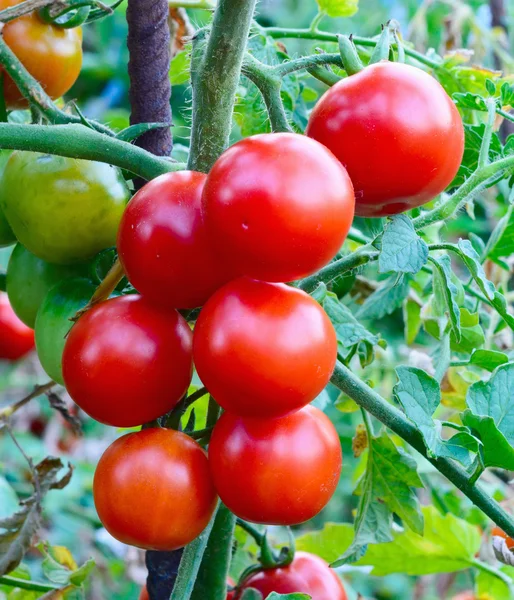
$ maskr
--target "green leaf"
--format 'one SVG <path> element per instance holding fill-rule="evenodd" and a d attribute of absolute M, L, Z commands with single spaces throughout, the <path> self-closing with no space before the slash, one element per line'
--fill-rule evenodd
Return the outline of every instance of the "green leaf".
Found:
<path fill-rule="evenodd" d="M 312 531 L 299 536 L 296 541 L 296 546 L 297 550 L 308 552 L 318 555 L 326 561 L 330 563 L 334 562 L 350 545 L 354 536 L 354 530 L 352 525 L 343 523 L 325 523 L 322 530 Z"/>
<path fill-rule="evenodd" d="M 351 546 L 333 565 L 337 566 L 349 562 L 353 562 L 361 557 L 368 544 L 388 542 L 392 540 L 392 519 L 393 513 L 399 516 L 404 523 L 419 534 L 423 532 L 423 518 L 421 514 L 418 499 L 413 488 L 424 487 L 417 473 L 415 461 L 396 447 L 387 433 L 383 432 L 380 436 L 372 439 L 368 449 L 366 471 L 359 482 L 355 493 L 361 496 L 359 503 L 355 525 L 355 538 Z"/>
<path fill-rule="evenodd" d="M 169 124 L 163 123 L 140 123 L 131 126 L 119 132 L 116 136 L 116 138 L 122 141 L 129 142 L 133 141 L 145 133 L 152 130 L 161 129 L 169 127 Z"/>
<path fill-rule="evenodd" d="M 359 0 L 317 0 L 320 12 L 324 12 L 331 17 L 352 17 L 358 10 Z"/>
<path fill-rule="evenodd" d="M 425 521 L 424 535 L 420 536 L 410 530 L 394 534 L 394 540 L 390 543 L 370 546 L 365 556 L 355 564 L 362 566 L 373 566 L 371 574 L 375 576 L 383 576 L 395 573 L 402 573 L 414 576 L 454 572 L 469 568 L 473 562 L 481 544 L 481 533 L 478 527 L 470 524 L 449 513 L 443 516 L 432 505 L 422 509 Z"/>
<path fill-rule="evenodd" d="M 440 386 L 436 380 L 420 369 L 409 367 L 401 366 L 396 369 L 399 381 L 393 389 L 393 393 L 403 408 L 405 413 L 409 419 L 418 429 L 421 433 L 429 455 L 435 457 L 440 456 L 454 459 L 466 466 L 471 465 L 470 448 L 474 452 L 478 451 L 478 443 L 471 435 L 466 433 L 455 435 L 448 440 L 443 440 L 441 436 L 442 426 L 441 421 L 433 420 L 432 416 L 439 405 L 441 400 Z"/>
<path fill-rule="evenodd" d="M 490 350 L 475 350 L 471 356 L 469 363 L 492 372 L 497 367 L 508 362 L 509 360 L 508 356 L 502 352 Z"/>
<path fill-rule="evenodd" d="M 407 299 L 403 305 L 403 315 L 405 326 L 405 340 L 408 345 L 413 344 L 419 332 L 421 325 L 421 306 L 413 300 Z"/>
<path fill-rule="evenodd" d="M 478 416 L 473 414 L 470 410 L 467 410 L 461 415 L 462 423 L 470 429 L 477 438 L 482 442 L 481 455 L 482 461 L 485 467 L 496 467 L 509 470 L 514 470 L 514 449 L 497 427 L 493 418 L 488 416 Z"/>
<path fill-rule="evenodd" d="M 405 215 L 397 215 L 385 224 L 381 245 L 381 249 L 378 261 L 380 273 L 393 272 L 409 273 L 416 274 L 426 264 L 429 251 L 427 244 L 420 237 L 416 232 L 411 220 Z"/>
<path fill-rule="evenodd" d="M 366 341 L 373 345 L 378 343 L 379 337 L 368 331 L 354 316 L 348 307 L 347 307 L 331 295 L 327 295 L 323 302 L 323 307 L 333 324 L 337 334 L 339 344 L 344 348 L 351 348 L 362 341 Z"/>
<path fill-rule="evenodd" d="M 476 577 L 477 595 L 478 599 L 491 600 L 512 600 L 512 592 L 507 583 L 493 573 L 488 569 L 487 571 L 479 570 Z M 514 581 L 514 568 L 510 567 L 503 567 L 500 571 L 509 578 Z"/>
<path fill-rule="evenodd" d="M 170 75 L 170 81 L 173 86 L 181 85 L 189 81 L 189 76 L 191 65 L 191 48 L 186 48 L 175 55 L 171 62 Z"/>
<path fill-rule="evenodd" d="M 461 166 L 456 177 L 452 183 L 452 187 L 461 185 L 477 168 L 481 145 L 485 130 L 485 126 L 483 123 L 479 125 L 471 125 L 465 124 L 465 145 L 464 154 Z M 489 153 L 489 158 L 491 162 L 503 156 L 503 150 L 501 142 L 497 134 L 493 132 Z M 497 179 L 492 180 L 487 182 L 489 188 L 496 183 Z M 498 179 L 502 178 L 501 174 Z"/>
<path fill-rule="evenodd" d="M 430 261 L 434 264 L 435 268 L 434 273 L 434 294 L 436 301 L 443 301 L 446 308 L 445 312 L 449 315 L 452 332 L 457 342 L 460 341 L 461 336 L 460 325 L 460 311 L 457 300 L 459 290 L 452 280 L 452 274 L 451 261 L 448 255 L 444 255 L 436 257 L 430 257 Z"/>
<path fill-rule="evenodd" d="M 274 592 L 267 596 L 266 600 L 310 600 L 311 596 L 301 593 L 283 594 L 279 594 Z"/>
<path fill-rule="evenodd" d="M 508 257 L 514 254 L 514 205 L 510 205 L 506 215 L 501 219 L 498 225 L 495 229 L 494 235 L 494 239 L 491 244 L 491 248 L 488 254 L 491 258 L 496 259 L 503 257 Z"/>
<path fill-rule="evenodd" d="M 356 315 L 357 319 L 380 319 L 393 312 L 400 307 L 409 293 L 410 287 L 410 278 L 406 276 L 401 277 L 399 282 L 397 276 L 393 276 L 385 281 L 376 291 L 367 298 L 358 311 Z"/>
<path fill-rule="evenodd" d="M 488 280 L 482 265 L 478 254 L 473 247 L 470 241 L 461 239 L 458 243 L 459 254 L 482 292 L 489 300 L 493 300 L 495 293 L 495 285 Z"/>
<path fill-rule="evenodd" d="M 485 99 L 481 96 L 470 92 L 464 93 L 457 93 L 453 94 L 453 99 L 455 100 L 458 107 L 463 108 L 487 112 L 487 107 Z"/>

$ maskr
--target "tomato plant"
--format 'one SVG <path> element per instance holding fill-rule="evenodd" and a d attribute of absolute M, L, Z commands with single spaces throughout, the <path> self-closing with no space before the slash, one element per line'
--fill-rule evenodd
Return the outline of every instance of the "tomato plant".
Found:
<path fill-rule="evenodd" d="M 84 411 L 100 422 L 117 427 L 130 427 L 143 424 L 163 415 L 174 407 L 188 389 L 192 373 L 192 334 L 186 321 L 174 310 L 168 311 L 156 307 L 136 294 L 111 299 L 97 305 L 84 314 L 73 327 L 67 337 L 62 358 L 62 366 L 64 382 L 71 397 Z"/>
<path fill-rule="evenodd" d="M 163 175 L 146 184 L 133 198 L 124 214 L 118 237 L 118 249 L 124 269 L 130 281 L 139 292 L 158 304 L 178 308 L 193 308 L 203 305 L 213 292 L 232 277 L 229 269 L 215 257 L 214 249 L 210 244 L 201 214 L 201 198 L 206 176 L 201 173 L 185 171 Z"/>
<path fill-rule="evenodd" d="M 25 325 L 16 315 L 9 302 L 7 295 L 0 292 L 0 359 L 12 361 L 20 359 L 34 348 L 34 331 Z"/>
<path fill-rule="evenodd" d="M 182 547 L 197 537 L 208 524 L 216 505 L 216 495 L 210 476 L 206 454 L 198 444 L 183 433 L 162 429 L 147 429 L 139 432 L 125 435 L 114 442 L 105 452 L 99 462 L 95 473 L 94 486 L 95 505 L 102 523 L 111 534 L 119 540 L 139 547 L 156 550 L 171 550 Z"/>
<path fill-rule="evenodd" d="M 330 421 L 319 409 L 309 406 L 287 416 L 274 419 L 258 419 L 239 417 L 229 413 L 224 413 L 215 427 L 209 448 L 209 458 L 215 485 L 222 501 L 239 517 L 253 522 L 280 525 L 298 524 L 311 519 L 328 503 L 336 488 L 341 471 L 342 455 L 338 434 Z"/>
<path fill-rule="evenodd" d="M 333 326 L 321 306 L 306 293 L 283 284 L 273 284 L 243 278 L 234 281 L 221 288 L 208 302 L 201 312 L 194 331 L 194 361 L 201 380 L 224 409 L 239 415 L 259 417 L 280 416 L 304 406 L 313 400 L 327 385 L 335 366 L 337 351 L 337 340 Z"/>
<path fill-rule="evenodd" d="M 300 135 L 285 133 L 253 136 L 235 144 L 217 160 L 208 176 L 203 193 L 205 221 L 216 248 L 238 273 L 268 281 L 291 281 L 312 273 L 327 263 L 337 254 L 351 225 L 354 209 L 354 197 L 352 184 L 346 172 L 325 147 Z"/>
<path fill-rule="evenodd" d="M 355 189 L 357 215 L 375 217 L 397 214 L 422 205 L 438 196 L 453 180 L 460 166 L 464 148 L 464 133 L 461 118 L 455 105 L 440 84 L 430 75 L 410 65 L 386 62 L 380 62 L 339 82 L 326 93 L 317 104 L 310 118 L 306 133 L 326 146 L 336 155 L 348 171 Z"/>

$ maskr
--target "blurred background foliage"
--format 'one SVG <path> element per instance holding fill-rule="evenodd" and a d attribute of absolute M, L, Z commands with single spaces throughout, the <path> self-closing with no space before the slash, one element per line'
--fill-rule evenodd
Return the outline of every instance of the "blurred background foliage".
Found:
<path fill-rule="evenodd" d="M 103 426 L 80 414 L 83 435 L 78 435 L 62 416 L 51 408 L 46 396 L 32 402 L 15 415 L 11 425 L 22 448 L 36 462 L 49 454 L 59 456 L 74 465 L 72 481 L 64 490 L 51 491 L 46 498 L 41 538 L 53 545 L 67 547 L 78 565 L 93 557 L 97 570 L 86 581 L 86 597 L 96 600 L 136 599 L 146 576 L 143 553 L 116 542 L 101 527 L 94 510 L 91 491 L 94 467 L 103 450 L 120 432 Z M 358 12 L 352 18 L 323 20 L 323 29 L 371 37 L 378 33 L 382 24 L 392 18 L 399 22 L 403 36 L 419 51 L 425 52 L 432 48 L 440 54 L 459 48 L 474 52 L 472 62 L 493 69 L 501 67 L 507 75 L 514 72 L 513 46 L 514 36 L 509 40 L 505 29 L 492 26 L 491 4 L 486 0 L 424 0 L 361 0 Z M 123 4 L 113 16 L 87 27 L 84 33 L 85 58 L 81 76 L 68 97 L 78 99 L 84 114 L 120 130 L 128 125 L 129 118 L 126 34 L 127 30 Z M 322 528 L 327 521 L 350 522 L 358 499 L 351 494 L 365 464 L 352 453 L 352 440 L 361 417 L 351 402 L 330 388 L 316 401 L 323 405 L 336 425 L 342 441 L 345 461 L 338 493 L 324 512 L 298 531 Z M 439 599 L 472 587 L 471 571 L 434 577 L 415 578 L 400 574 L 383 577 L 369 576 L 370 567 L 343 567 L 343 574 L 354 590 L 366 597 L 381 600 Z M 382 393 L 389 394 L 395 381 L 393 367 L 401 361 L 423 367 L 427 358 L 423 348 L 429 337 L 421 335 L 414 351 L 405 344 L 402 314 L 400 309 L 378 320 L 374 327 L 388 343 L 366 373 L 370 380 L 379 381 Z M 0 517 L 8 516 L 31 491 L 29 466 L 6 432 L 0 431 Z M 190 89 L 187 82 L 187 48 L 175 56 L 172 67 L 175 156 L 180 157 L 188 143 L 190 108 Z M 258 22 L 264 26 L 308 27 L 318 10 L 314 0 L 262 0 L 258 8 Z M 48 380 L 34 356 L 18 364 L 0 364 L 0 408 L 20 398 L 36 384 Z M 424 504 L 439 503 L 487 531 L 488 525 L 480 512 L 457 494 L 444 478 L 434 476 L 423 493 Z M 255 108 L 243 89 L 238 100 L 238 114 L 234 137 L 251 133 L 262 126 L 263 118 L 255 125 Z M 449 404 L 462 402 L 470 375 L 455 368 L 446 384 L 446 399 Z M 44 567 L 42 552 L 34 551 L 28 554 L 17 576 L 42 579 Z M 242 548 L 251 549 L 251 542 L 239 531 L 240 546 L 232 569 L 236 577 L 246 564 L 247 554 Z M 487 235 L 492 230 L 487 213 L 479 205 L 473 225 L 474 233 Z M 306 41 L 286 40 L 284 49 L 292 56 L 311 51 L 316 44 Z M 39 597 L 41 593 L 18 590 L 14 596 L 10 588 L 0 586 L 0 598 L 28 600 Z M 307 107 L 323 89 L 322 85 L 310 77 L 302 95 Z M 469 232 L 470 220 L 464 216 L 450 223 L 451 234 L 456 238 Z M 191 9 L 189 17 L 194 27 L 208 23 L 209 12 Z M 505 488 L 485 478 L 485 484 L 498 500 L 505 500 Z M 506 23 L 514 24 L 514 2 L 506 0 Z M 426 483 L 434 468 L 423 461 L 418 467 Z M 5 271 L 9 255 L 9 249 L 0 251 L 0 271 Z M 302 111 L 296 111 L 296 118 L 302 119 Z M 284 532 L 277 531 L 278 540 Z"/>

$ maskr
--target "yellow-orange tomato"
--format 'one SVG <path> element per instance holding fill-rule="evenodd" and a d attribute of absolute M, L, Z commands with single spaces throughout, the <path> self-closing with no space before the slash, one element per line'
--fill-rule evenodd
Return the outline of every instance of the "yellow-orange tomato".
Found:
<path fill-rule="evenodd" d="M 6 24 L 2 32 L 3 38 L 6 43 L 34 78 L 39 81 L 49 96 L 54 99 L 59 97 L 68 91 L 78 78 L 82 63 L 82 32 L 80 28 L 72 29 L 63 29 L 43 22 L 35 12 L 16 19 Z M 7 109 L 25 108 L 27 104 L 12 80 L 4 74 L 4 93 Z M 0 10 L 19 4 L 23 0 L 0 0 Z"/>

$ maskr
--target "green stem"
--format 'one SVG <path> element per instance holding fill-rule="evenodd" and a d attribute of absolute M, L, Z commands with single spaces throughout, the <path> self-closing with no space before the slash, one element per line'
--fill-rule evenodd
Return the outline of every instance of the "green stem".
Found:
<path fill-rule="evenodd" d="M 330 70 L 321 66 L 317 66 L 306 69 L 310 75 L 319 81 L 330 87 L 331 87 L 343 79 L 337 75 Z"/>
<path fill-rule="evenodd" d="M 48 592 L 59 589 L 59 586 L 48 584 L 41 582 L 37 582 L 23 579 L 6 575 L 0 577 L 0 585 L 4 585 L 9 586 L 14 588 L 18 588 L 26 590 L 42 592 Z"/>
<path fill-rule="evenodd" d="M 503 110 L 499 108 L 496 109 L 497 114 L 501 115 L 503 117 L 508 120 L 512 122 L 514 122 L 514 115 Z"/>
<path fill-rule="evenodd" d="M 287 75 L 300 70 L 309 69 L 313 67 L 330 64 L 334 64 L 344 68 L 343 62 L 341 58 L 340 54 L 317 54 L 309 56 L 301 57 L 297 59 L 293 59 L 279 64 L 272 68 L 273 72 L 279 77 L 283 77 Z"/>
<path fill-rule="evenodd" d="M 53 4 L 55 0 L 26 0 L 16 5 L 11 6 L 0 11 L 0 23 L 6 23 L 15 19 L 39 9 Z"/>
<path fill-rule="evenodd" d="M 194 431 L 188 434 L 190 437 L 196 440 L 203 440 L 203 438 L 207 438 L 211 435 L 214 428 L 213 426 L 202 429 Z"/>
<path fill-rule="evenodd" d="M 255 8 L 255 0 L 219 0 L 214 16 L 210 33 L 207 41 L 205 41 L 205 31 L 198 33 L 193 43 L 192 68 L 191 75 L 193 91 L 193 121 L 191 135 L 191 147 L 188 168 L 207 173 L 221 153 L 228 147 L 235 97 L 247 44 L 248 36 Z"/>
<path fill-rule="evenodd" d="M 450 217 L 461 208 L 464 204 L 470 200 L 486 187 L 491 181 L 496 179 L 501 172 L 504 176 L 508 173 L 514 171 L 514 156 L 509 156 L 496 161 L 476 170 L 459 188 L 459 189 L 446 200 L 442 202 L 432 210 L 424 213 L 412 221 L 416 230 L 422 229 L 436 222 L 445 220 Z"/>
<path fill-rule="evenodd" d="M 496 103 L 494 99 L 490 98 L 486 100 L 488 110 L 488 117 L 483 136 L 478 159 L 478 169 L 485 167 L 489 162 L 489 154 L 493 130 L 496 114 Z"/>
<path fill-rule="evenodd" d="M 258 531 L 254 526 L 239 518 L 236 519 L 236 525 L 248 533 L 252 537 L 253 537 L 257 544 L 261 546 L 265 536 Z"/>
<path fill-rule="evenodd" d="M 288 28 L 274 27 L 262 28 L 263 32 L 273 38 L 280 39 L 285 39 L 289 38 L 296 39 L 303 39 L 323 41 L 337 43 L 337 34 L 317 30 Z M 433 60 L 418 52 L 410 48 L 404 47 L 405 54 L 422 64 L 435 69 L 439 67 L 441 63 L 439 61 Z M 359 37 L 352 37 L 353 41 L 357 46 L 370 47 L 374 48 L 377 44 L 378 40 L 369 38 Z M 392 44 L 392 49 L 397 49 L 396 44 Z"/>
<path fill-rule="evenodd" d="M 481 571 L 488 574 L 493 576 L 499 579 L 508 587 L 509 591 L 513 592 L 513 582 L 510 577 L 499 570 L 477 559 L 471 562 L 472 566 Z"/>
<path fill-rule="evenodd" d="M 88 160 L 94 160 L 114 165 L 127 170 L 145 179 L 150 180 L 164 173 L 185 169 L 182 163 L 174 163 L 165 158 L 160 158 L 134 145 L 104 135 L 82 125 L 59 125 L 53 126 L 0 123 L 0 148 L 4 149 L 23 150 L 52 154 Z"/>
<path fill-rule="evenodd" d="M 405 416 L 399 409 L 389 403 L 375 391 L 363 382 L 349 369 L 338 361 L 331 381 L 336 387 L 345 393 L 357 403 L 408 443 L 431 463 L 497 525 L 503 529 L 509 536 L 514 536 L 514 519 L 497 504 L 494 500 L 477 485 L 471 484 L 468 475 L 464 469 L 449 459 L 429 456 L 420 432 Z"/>
<path fill-rule="evenodd" d="M 363 246 L 361 249 L 331 263 L 313 275 L 303 279 L 299 283 L 297 287 L 309 293 L 315 290 L 320 283 L 328 283 L 344 273 L 354 269 L 378 258 L 378 251 L 370 251 L 368 247 Z"/>
<path fill-rule="evenodd" d="M 178 430 L 179 428 L 181 419 L 189 407 L 198 400 L 207 394 L 207 390 L 205 387 L 201 387 L 190 395 L 182 399 L 176 407 L 169 414 L 166 420 L 165 427 Z"/>

